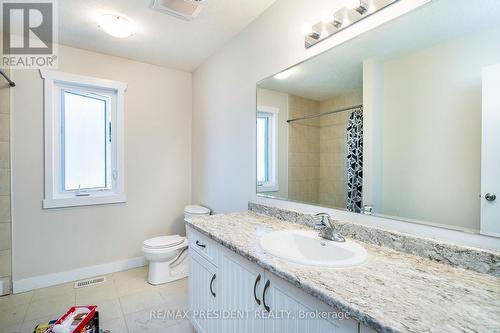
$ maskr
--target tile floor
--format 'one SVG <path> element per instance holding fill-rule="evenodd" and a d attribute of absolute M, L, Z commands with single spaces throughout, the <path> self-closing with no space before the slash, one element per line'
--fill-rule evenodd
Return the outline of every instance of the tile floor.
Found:
<path fill-rule="evenodd" d="M 107 282 L 96 286 L 74 289 L 71 283 L 40 289 L 20 294 L 0 297 L 0 333 L 31 333 L 37 323 L 44 322 L 60 317 L 70 307 L 74 305 L 97 305 L 100 316 L 100 327 L 113 333 L 132 333 L 151 332 L 174 333 L 195 333 L 194 329 L 187 319 L 151 318 L 151 311 L 182 310 L 187 309 L 188 295 L 187 278 L 159 286 L 151 286 L 146 281 L 147 267 L 143 267 L 107 275 Z"/>

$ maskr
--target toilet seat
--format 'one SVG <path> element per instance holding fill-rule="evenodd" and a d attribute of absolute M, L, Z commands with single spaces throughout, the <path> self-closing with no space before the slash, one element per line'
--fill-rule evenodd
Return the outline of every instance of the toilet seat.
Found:
<path fill-rule="evenodd" d="M 187 205 L 189 206 L 185 206 L 184 211 L 185 214 L 194 215 L 192 216 L 205 215 L 209 215 L 211 211 L 207 208 L 202 206 L 196 205 Z"/>
<path fill-rule="evenodd" d="M 156 237 L 148 239 L 143 242 L 143 248 L 148 249 L 166 249 L 175 247 L 185 242 L 186 238 L 178 235 L 171 235 L 167 236 L 164 236 Z"/>

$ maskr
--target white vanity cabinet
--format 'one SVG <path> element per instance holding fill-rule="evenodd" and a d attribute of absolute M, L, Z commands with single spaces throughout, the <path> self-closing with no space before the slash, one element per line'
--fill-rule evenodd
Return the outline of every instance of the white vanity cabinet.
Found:
<path fill-rule="evenodd" d="M 283 317 L 275 319 L 269 318 L 265 320 L 265 332 L 296 333 L 310 332 L 319 333 L 357 333 L 359 328 L 358 322 L 350 319 L 339 320 L 337 311 L 316 298 L 311 296 L 275 275 L 266 271 L 263 295 L 263 302 L 271 313 L 282 312 Z M 293 318 L 287 318 L 286 311 L 289 311 Z"/>
<path fill-rule="evenodd" d="M 217 291 L 218 293 L 217 269 L 215 266 L 204 259 L 195 251 L 190 251 L 189 258 L 189 309 L 192 313 L 191 320 L 199 333 L 218 332 L 216 329 L 217 324 L 215 320 L 207 319 L 204 313 L 215 312 L 218 308 Z"/>
<path fill-rule="evenodd" d="M 243 333 L 248 332 L 264 332 L 264 320 L 256 318 L 255 314 L 263 310 L 261 298 L 265 276 L 263 269 L 238 255 L 222 247 L 220 249 L 220 265 L 219 269 L 220 275 L 220 285 L 223 286 L 223 291 L 220 295 L 219 301 L 219 305 L 222 310 L 237 311 L 238 318 L 232 319 L 226 319 L 221 321 L 222 332 L 226 333 L 239 332 Z"/>
<path fill-rule="evenodd" d="M 199 333 L 251 333 L 255 332 L 284 333 L 300 333 L 304 332 L 321 333 L 358 333 L 360 329 L 359 323 L 351 319 L 338 320 L 335 316 L 337 312 L 331 307 L 250 261 L 209 239 L 192 228 L 188 227 L 188 237 L 190 237 L 189 306 L 191 313 L 191 321 Z M 216 314 L 227 318 L 202 319 L 199 315 L 201 311 L 211 311 L 216 309 Z M 200 255 L 209 245 L 212 250 L 211 261 Z M 202 241 L 208 245 L 204 248 L 196 245 L 196 240 Z M 330 318 L 317 318 L 317 312 L 329 317 Z"/>

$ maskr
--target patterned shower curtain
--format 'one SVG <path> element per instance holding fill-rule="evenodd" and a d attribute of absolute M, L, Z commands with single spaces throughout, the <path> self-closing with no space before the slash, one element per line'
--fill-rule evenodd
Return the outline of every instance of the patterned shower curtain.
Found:
<path fill-rule="evenodd" d="M 363 114 L 362 109 L 351 112 L 347 125 L 347 194 L 347 210 L 354 212 L 362 212 L 362 195 L 363 173 Z"/>

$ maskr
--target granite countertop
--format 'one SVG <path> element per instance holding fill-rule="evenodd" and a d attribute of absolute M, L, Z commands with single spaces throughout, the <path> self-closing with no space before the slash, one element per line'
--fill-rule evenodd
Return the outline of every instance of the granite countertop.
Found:
<path fill-rule="evenodd" d="M 500 332 L 500 278 L 432 261 L 428 259 L 357 241 L 364 246 L 370 256 L 363 265 L 352 268 L 335 269 L 296 265 L 264 253 L 259 243 L 261 236 L 272 231 L 290 229 L 307 229 L 306 226 L 290 223 L 271 217 L 251 212 L 224 214 L 192 218 L 186 223 L 221 244 L 339 310 L 349 312 L 351 317 L 380 332 Z"/>

